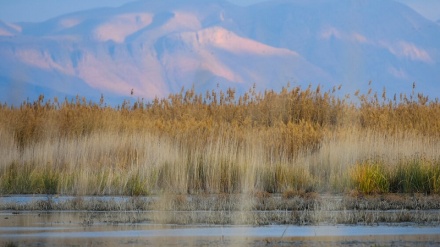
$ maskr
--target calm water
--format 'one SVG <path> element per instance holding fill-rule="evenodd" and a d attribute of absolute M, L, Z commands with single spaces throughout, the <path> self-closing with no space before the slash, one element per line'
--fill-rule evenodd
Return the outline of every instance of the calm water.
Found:
<path fill-rule="evenodd" d="M 189 226 L 167 225 L 145 223 L 123 223 L 107 222 L 101 219 L 113 219 L 130 217 L 135 212 L 103 212 L 99 213 L 79 212 L 53 212 L 49 213 L 37 212 L 1 212 L 0 217 L 0 244 L 15 243 L 19 246 L 59 246 L 68 245 L 73 246 L 77 245 L 88 246 L 112 246 L 175 245 L 184 244 L 190 246 L 216 245 L 231 246 L 264 244 L 277 246 L 284 243 L 288 244 L 301 243 L 313 246 L 328 243 L 352 245 L 374 243 L 381 241 L 385 243 L 396 243 L 400 245 L 430 245 L 434 246 L 440 243 L 440 226 L 423 227 L 413 226 L 347 226 L 343 225 L 331 226 L 263 226 L 259 227 L 245 226 Z M 412 236 L 410 240 L 405 240 L 408 236 Z"/>
<path fill-rule="evenodd" d="M 348 225 L 296 226 L 292 225 L 248 226 L 190 225 L 155 224 L 143 219 L 151 219 L 157 212 L 152 211 L 146 212 L 98 212 L 76 211 L 51 211 L 47 212 L 29 211 L 0 211 L 0 247 L 13 243 L 17 246 L 161 246 L 384 246 L 440 246 L 440 226 L 419 226 L 414 224 L 398 225 L 378 225 L 374 226 Z M 10 203 L 25 204 L 37 200 L 44 200 L 45 197 L 17 197 L 1 197 L 2 203 Z M 52 199 L 55 200 L 68 200 L 73 198 L 65 197 Z M 129 197 L 120 197 L 116 200 L 129 200 Z M 115 200 L 112 196 L 101 200 Z M 172 212 L 176 215 L 181 212 Z M 199 212 L 188 212 L 195 214 Z"/>

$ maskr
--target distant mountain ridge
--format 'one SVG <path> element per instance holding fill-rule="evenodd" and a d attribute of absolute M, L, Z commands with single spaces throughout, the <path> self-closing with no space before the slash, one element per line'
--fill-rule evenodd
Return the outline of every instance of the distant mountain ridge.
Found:
<path fill-rule="evenodd" d="M 440 25 L 424 18 L 408 7 L 390 0 L 372 0 L 368 1 L 348 0 L 333 1 L 277 0 L 259 3 L 246 7 L 240 7 L 223 0 L 208 1 L 200 0 L 178 1 L 167 0 L 161 1 L 146 0 L 134 2 L 117 8 L 102 8 L 68 14 L 39 23 L 12 24 L 0 22 L 0 100 L 15 103 L 42 93 L 46 95 L 59 97 L 81 95 L 91 99 L 98 99 L 102 93 L 111 100 L 119 100 L 123 97 L 129 97 L 132 88 L 136 97 L 150 99 L 164 96 L 194 86 L 199 93 L 209 89 L 233 87 L 240 93 L 250 88 L 255 83 L 258 89 L 279 89 L 289 82 L 298 85 L 321 84 L 327 89 L 342 84 L 347 93 L 366 88 L 369 80 L 378 92 L 386 86 L 388 94 L 403 92 L 411 93 L 413 81 L 417 83 L 417 89 L 433 98 L 440 97 Z"/>

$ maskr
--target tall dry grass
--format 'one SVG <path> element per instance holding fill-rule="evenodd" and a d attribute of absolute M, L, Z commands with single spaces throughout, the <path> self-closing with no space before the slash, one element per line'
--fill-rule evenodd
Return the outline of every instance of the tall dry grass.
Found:
<path fill-rule="evenodd" d="M 54 193 L 78 195 L 137 195 L 167 193 L 179 194 L 214 193 L 251 193 L 257 191 L 276 193 L 295 191 L 345 192 L 355 189 L 365 193 L 404 192 L 440 193 L 440 164 L 440 103 L 421 95 L 388 99 L 384 91 L 381 98 L 374 94 L 357 94 L 342 98 L 337 96 L 338 89 L 324 91 L 320 88 L 292 88 L 288 85 L 279 92 L 267 91 L 260 93 L 253 88 L 243 95 L 237 97 L 233 89 L 198 94 L 192 89 L 148 102 L 124 102 L 118 107 L 106 107 L 103 97 L 99 103 L 88 102 L 82 98 L 61 101 L 57 99 L 45 100 L 43 95 L 36 102 L 25 102 L 19 107 L 0 106 L 0 190 L 2 194 L 23 193 Z"/>

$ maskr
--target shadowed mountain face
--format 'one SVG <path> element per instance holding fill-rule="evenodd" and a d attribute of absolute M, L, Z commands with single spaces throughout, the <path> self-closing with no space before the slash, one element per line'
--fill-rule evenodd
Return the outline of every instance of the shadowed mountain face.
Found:
<path fill-rule="evenodd" d="M 130 95 L 132 88 L 136 97 L 149 99 L 166 95 L 194 85 L 197 91 L 202 92 L 208 89 L 234 87 L 240 93 L 250 88 L 255 83 L 258 89 L 279 89 L 289 82 L 297 85 L 322 84 L 327 90 L 340 83 L 347 92 L 366 88 L 369 80 L 378 92 L 386 86 L 388 95 L 398 92 L 411 93 L 413 81 L 417 83 L 417 89 L 433 98 L 440 96 L 440 25 L 425 19 L 409 8 L 393 1 L 375 0 L 366 1 L 350 0 L 333 1 L 277 0 L 265 2 L 246 7 L 239 7 L 222 0 L 210 1 L 195 0 L 175 2 L 170 0 L 160 1 L 145 0 L 128 4 L 117 8 L 105 8 L 69 14 L 40 23 L 0 23 L 0 100 L 15 103 L 42 93 L 59 97 L 79 95 L 94 99 L 99 98 L 102 93 L 111 101 Z"/>

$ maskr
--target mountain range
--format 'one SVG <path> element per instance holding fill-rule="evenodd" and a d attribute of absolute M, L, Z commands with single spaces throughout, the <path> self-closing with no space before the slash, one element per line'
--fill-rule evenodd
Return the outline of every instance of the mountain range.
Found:
<path fill-rule="evenodd" d="M 278 90 L 289 83 L 303 87 L 321 85 L 328 90 L 341 84 L 343 93 L 352 93 L 358 89 L 367 91 L 370 80 L 372 89 L 382 93 L 384 87 L 389 95 L 402 93 L 411 94 L 413 82 L 417 86 L 416 90 L 432 98 L 440 97 L 440 25 L 421 16 L 411 8 L 391 0 L 313 0 L 273 0 L 244 7 L 235 5 L 223 0 L 188 0 L 184 1 L 166 0 L 142 0 L 114 8 L 101 8 L 67 14 L 39 23 L 12 23 L 0 22 L 0 100 L 15 105 L 27 99 L 35 99 L 40 93 L 48 97 L 73 97 L 77 94 L 96 101 L 103 94 L 110 103 L 117 103 L 124 98 L 143 98 L 148 100 L 193 87 L 198 92 L 215 89 L 235 88 L 238 93 L 243 93 L 255 84 L 258 90 L 273 89 Z"/>

